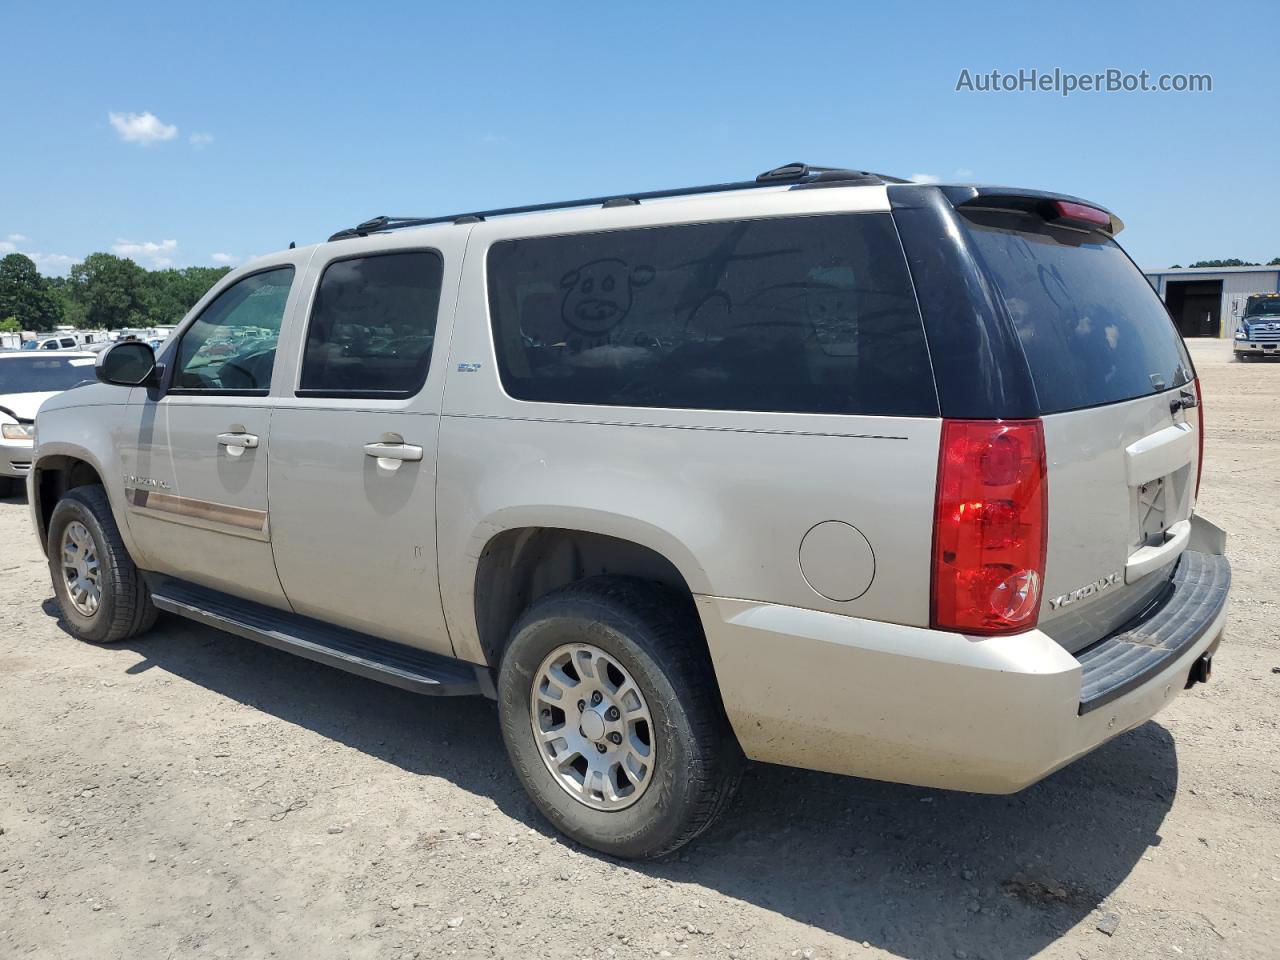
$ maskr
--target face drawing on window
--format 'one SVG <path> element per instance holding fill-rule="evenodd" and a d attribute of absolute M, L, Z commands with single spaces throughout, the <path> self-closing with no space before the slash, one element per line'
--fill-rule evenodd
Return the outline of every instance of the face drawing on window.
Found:
<path fill-rule="evenodd" d="M 593 261 L 567 273 L 561 278 L 560 285 L 564 292 L 561 309 L 562 318 L 566 326 L 580 333 L 595 336 L 608 332 L 621 323 L 631 308 L 634 289 L 645 285 L 654 279 L 653 267 L 641 266 L 632 268 L 620 259 L 602 259 Z"/>

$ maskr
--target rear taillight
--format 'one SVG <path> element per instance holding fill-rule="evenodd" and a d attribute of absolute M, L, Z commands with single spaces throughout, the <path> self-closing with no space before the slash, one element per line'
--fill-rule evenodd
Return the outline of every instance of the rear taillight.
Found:
<path fill-rule="evenodd" d="M 935 518 L 931 608 L 931 622 L 935 628 L 974 634 L 1012 633 L 1033 628 L 1038 620 L 1047 542 L 1047 482 L 1043 428 L 1040 420 L 1010 421 L 943 420 Z"/>
<path fill-rule="evenodd" d="M 1197 400 L 1198 444 L 1197 477 L 1195 491 L 1195 499 L 1197 502 L 1203 470 L 1204 452 L 1204 408 L 1203 393 L 1197 377 L 1194 382 Z"/>

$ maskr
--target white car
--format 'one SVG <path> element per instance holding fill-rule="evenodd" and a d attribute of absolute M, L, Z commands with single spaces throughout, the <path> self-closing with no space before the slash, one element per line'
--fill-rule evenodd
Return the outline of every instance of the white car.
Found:
<path fill-rule="evenodd" d="M 85 352 L 72 352 L 68 350 L 52 355 L 23 351 L 0 354 L 0 496 L 13 496 L 24 482 L 31 466 L 35 415 L 41 404 L 47 399 L 79 383 L 94 379 L 95 354 Z"/>
<path fill-rule="evenodd" d="M 24 341 L 20 349 L 24 351 L 67 350 L 77 350 L 82 349 L 76 338 L 68 335 L 61 335 Z"/>

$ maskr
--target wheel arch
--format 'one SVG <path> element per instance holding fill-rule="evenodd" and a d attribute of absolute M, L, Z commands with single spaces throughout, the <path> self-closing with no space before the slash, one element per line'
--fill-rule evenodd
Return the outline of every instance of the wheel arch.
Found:
<path fill-rule="evenodd" d="M 639 522 L 611 516 L 602 522 L 584 524 L 553 516 L 507 524 L 491 524 L 475 538 L 474 565 L 466 609 L 468 616 L 453 639 L 458 655 L 497 667 L 511 629 L 521 613 L 540 597 L 570 583 L 600 575 L 628 576 L 660 583 L 691 597 L 708 589 L 705 573 L 682 544 L 666 533 Z"/>
<path fill-rule="evenodd" d="M 36 461 L 32 467 L 31 500 L 30 507 L 33 521 L 42 550 L 47 551 L 47 537 L 50 519 L 55 506 L 67 491 L 79 486 L 97 484 L 104 486 L 116 517 L 116 522 L 128 549 L 133 550 L 127 526 L 113 497 L 102 466 L 92 454 L 82 448 L 64 444 L 48 445 L 42 444 Z"/>

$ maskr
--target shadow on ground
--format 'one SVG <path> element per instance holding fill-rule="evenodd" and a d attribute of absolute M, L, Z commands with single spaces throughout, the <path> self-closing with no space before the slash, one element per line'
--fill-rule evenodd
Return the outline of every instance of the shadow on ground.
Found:
<path fill-rule="evenodd" d="M 736 802 L 714 829 L 681 854 L 659 863 L 629 866 L 642 874 L 706 888 L 848 939 L 924 960 L 956 957 L 1026 958 L 1043 949 L 1092 912 L 1160 838 L 1158 831 L 1175 795 L 1178 771 L 1172 738 L 1161 726 L 1150 722 L 1017 796 L 993 797 L 940 792 L 763 765 L 750 768 Z M 550 834 L 508 769 L 492 703 L 477 698 L 433 699 L 390 688 L 184 621 L 164 617 L 153 633 L 128 645 L 147 659 L 129 669 L 130 674 L 158 668 L 414 773 L 444 777 L 467 791 L 491 797 L 506 814 Z M 57 608 L 47 600 L 45 610 L 56 618 Z"/>

